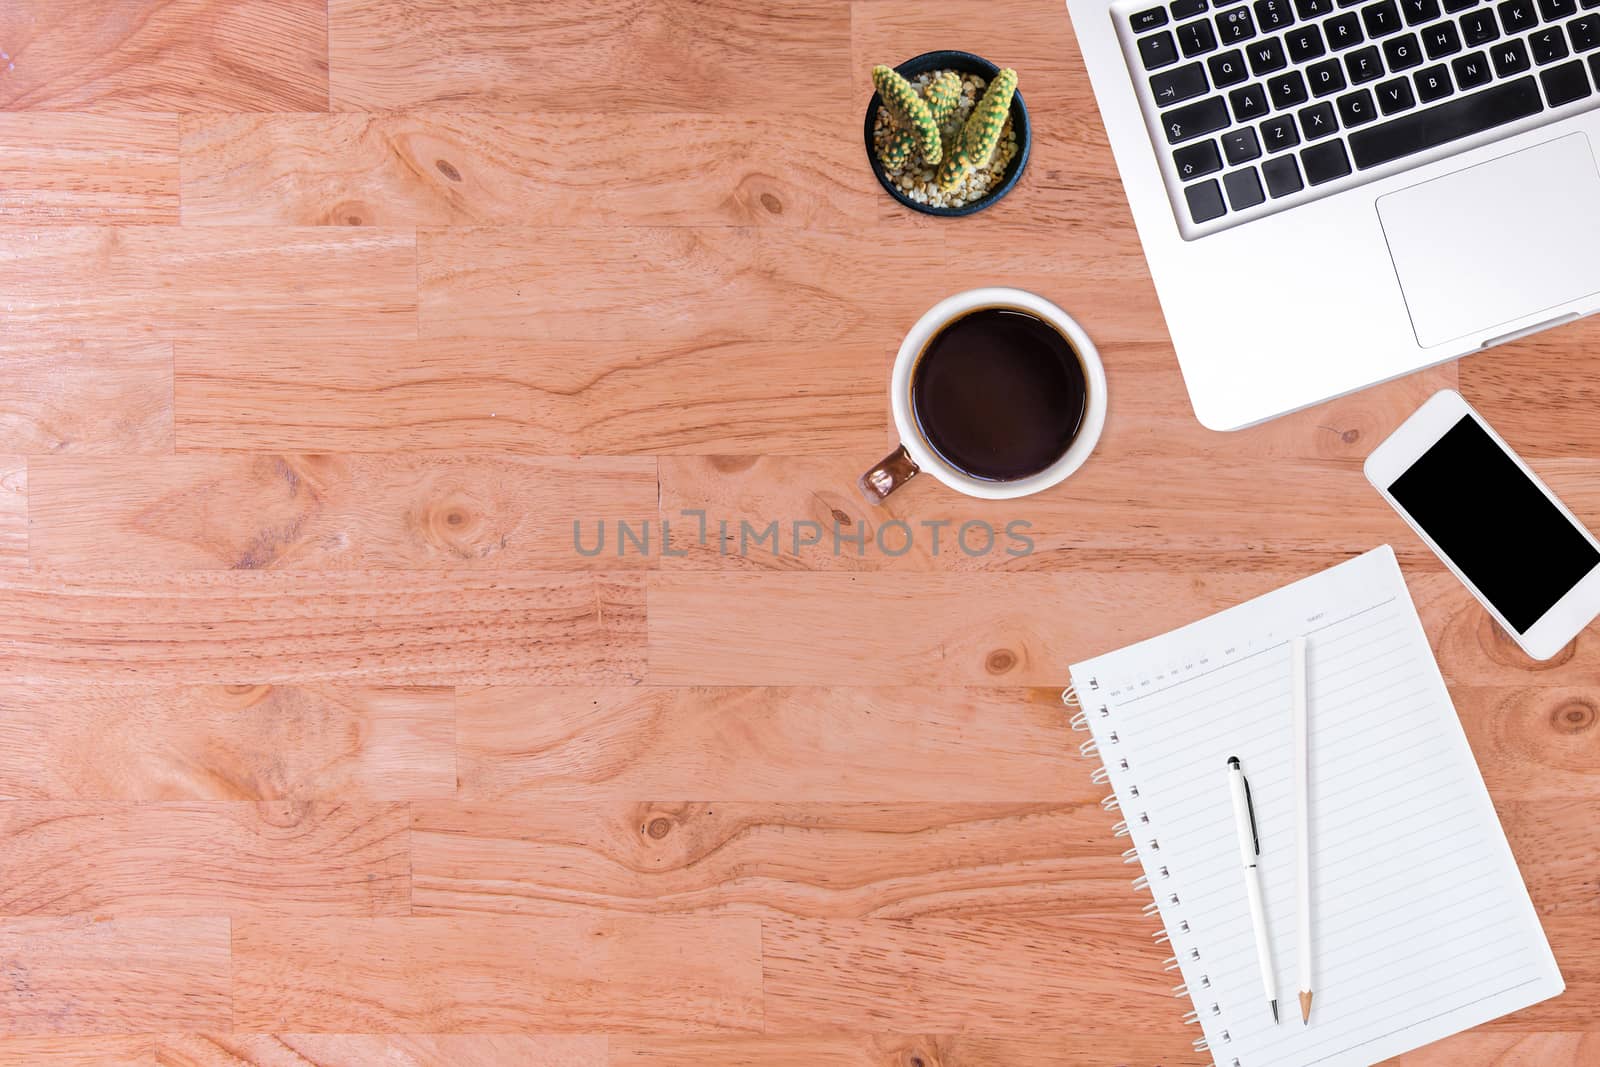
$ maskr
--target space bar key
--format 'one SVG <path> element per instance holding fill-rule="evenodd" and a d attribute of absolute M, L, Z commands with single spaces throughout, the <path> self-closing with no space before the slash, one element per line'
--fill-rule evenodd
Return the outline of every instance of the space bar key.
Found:
<path fill-rule="evenodd" d="M 1365 169 L 1448 143 L 1537 113 L 1544 108 L 1535 77 L 1528 76 L 1425 110 L 1415 112 L 1398 119 L 1350 133 L 1349 142 L 1356 168 Z"/>

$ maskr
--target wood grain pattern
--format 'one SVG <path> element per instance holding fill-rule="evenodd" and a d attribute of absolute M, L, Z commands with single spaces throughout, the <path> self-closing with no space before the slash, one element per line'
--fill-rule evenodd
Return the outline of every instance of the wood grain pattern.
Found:
<path fill-rule="evenodd" d="M 98 683 L 7 686 L 0 694 L 0 799 L 160 801 L 187 800 L 402 800 L 453 795 L 456 787 L 453 694 L 446 688 L 366 688 L 354 686 L 194 685 L 150 687 Z"/>
<path fill-rule="evenodd" d="M 24 336 L 14 341 L 0 340 L 0 366 L 4 367 L 6 388 L 0 395 L 0 449 L 22 454 L 107 455 L 164 454 L 173 449 L 173 368 L 171 344 L 164 341 L 115 340 L 92 342 L 72 339 L 48 340 Z"/>
<path fill-rule="evenodd" d="M 0 1037 L 117 1033 L 220 1028 L 230 1027 L 229 919 L 190 917 L 180 918 L 0 918 L 0 959 L 5 961 L 6 982 L 0 984 Z"/>
<path fill-rule="evenodd" d="M 754 1030 L 762 1024 L 760 919 L 732 916 L 711 918 L 627 918 L 590 921 L 482 918 L 439 918 L 343 920 L 234 920 L 233 925 L 234 1025 L 243 1030 L 477 1032 L 635 1030 Z"/>
<path fill-rule="evenodd" d="M 875 213 L 871 174 L 854 165 L 862 148 L 853 131 L 814 116 L 540 113 L 504 115 L 445 112 L 319 115 L 230 115 L 185 117 L 183 128 L 183 222 L 200 224 L 347 225 L 407 226 L 510 225 L 651 225 L 833 227 L 866 223 Z M 672 151 L 639 151 L 665 129 L 671 130 Z M 619 171 L 629 172 L 628 182 L 614 181 Z"/>
<path fill-rule="evenodd" d="M 496 450 L 532 454 L 690 454 L 757 448 L 780 454 L 792 452 L 873 455 L 885 447 L 883 382 L 890 354 L 877 342 L 809 342 L 759 340 L 723 343 L 629 341 L 616 343 L 495 341 L 344 342 L 314 345 L 254 341 L 176 344 L 180 448 L 266 451 Z"/>
<path fill-rule="evenodd" d="M 800 0 L 781 6 L 720 0 L 671 0 L 648 4 L 633 0 L 592 0 L 586 3 L 508 4 L 475 0 L 465 6 L 449 0 L 331 0 L 328 7 L 332 110 L 353 111 L 433 106 L 468 111 L 528 111 L 548 107 L 572 111 L 810 112 L 821 102 L 843 103 L 849 55 L 850 7 L 839 0 Z"/>
<path fill-rule="evenodd" d="M 0 788 L 0 1067 L 74 1064 L 200 1067 L 500 1067 L 1202 1067 L 1157 944 L 1059 698 L 1069 663 L 1179 625 L 1382 543 L 1393 544 L 1564 976 L 1566 995 L 1392 1062 L 1388 1067 L 1587 1067 L 1600 1056 L 1600 920 L 1592 865 L 1600 800 L 1600 642 L 1588 631 L 1549 663 L 1531 663 L 1364 481 L 1362 460 L 1434 390 L 1459 386 L 1591 526 L 1600 527 L 1600 391 L 1587 380 L 1597 318 L 1227 435 L 1195 422 L 1069 21 L 1058 3 L 952 0 L 8 0 L 0 6 Z M 1110 418 L 1091 463 L 1052 492 L 1006 505 L 969 500 L 923 476 L 879 510 L 863 505 L 854 478 L 895 443 L 886 380 L 900 337 L 940 297 L 978 285 L 1017 285 L 1067 308 L 1096 342 L 1107 368 Z M 882 196 L 861 155 L 869 67 L 937 48 L 966 48 L 1018 69 L 1034 132 L 1029 171 L 1003 203 L 964 220 L 921 217 Z M 1007 554 L 1009 522 L 1026 522 L 1033 551 Z M 996 546 L 972 553 L 972 522 L 997 530 Z M 651 546 L 617 552 L 622 520 Z"/>
<path fill-rule="evenodd" d="M 1058 689 L 816 688 L 492 687 L 460 690 L 456 699 L 459 795 L 473 801 L 500 799 L 691 797 L 724 801 L 843 802 L 1034 802 L 1098 800 L 1101 794 L 1078 765 L 1058 758 L 1073 736 L 1061 711 Z"/>
<path fill-rule="evenodd" d="M 94 338 L 124 340 L 130 334 L 223 338 L 240 335 L 410 338 L 415 336 L 415 246 L 410 231 L 139 226 L 131 227 L 13 227 L 0 230 L 0 289 L 8 294 L 8 314 L 0 329 L 0 341 Z"/>
<path fill-rule="evenodd" d="M 323 110 L 327 105 L 326 7 L 323 0 L 75 0 L 71 4 L 15 3 L 0 11 L 0 46 L 6 54 L 0 86 L 0 109 L 70 111 Z"/>
<path fill-rule="evenodd" d="M 83 223 L 173 223 L 179 220 L 178 120 L 174 114 L 137 116 L 15 113 L 0 113 L 0 139 L 8 148 L 0 162 L 0 223 L 78 222 Z"/>
<path fill-rule="evenodd" d="M 409 912 L 410 863 L 406 808 L 399 805 L 355 806 L 337 803 L 144 804 L 13 801 L 0 805 L 0 864 L 8 873 L 0 892 L 0 915 L 33 916 L 88 914 L 99 916 L 292 915 L 395 915 Z"/>
<path fill-rule="evenodd" d="M 363 1067 L 372 1063 L 391 1067 L 497 1067 L 514 1063 L 523 1067 L 607 1067 L 607 1037 L 594 1035 L 532 1035 L 510 1034 L 463 1035 L 229 1034 L 159 1035 L 152 1045 L 162 1067 L 289 1067 Z"/>
<path fill-rule="evenodd" d="M 28 496 L 27 461 L 21 457 L 0 455 L 0 568 L 26 566 L 28 558 Z"/>
<path fill-rule="evenodd" d="M 187 455 L 167 459 L 91 460 L 42 456 L 31 463 L 29 550 L 36 565 L 89 570 L 102 559 L 107 534 L 117 538 L 119 568 L 141 572 L 200 570 L 473 569 L 482 570 L 624 568 L 651 564 L 643 555 L 585 555 L 581 545 L 594 543 L 603 525 L 641 527 L 658 514 L 655 459 L 546 458 L 295 455 Z"/>
<path fill-rule="evenodd" d="M 346 572 L 301 574 L 192 572 L 178 575 L 88 577 L 75 573 L 25 572 L 0 570 L 0 679 L 11 682 L 94 681 L 251 684 L 337 679 L 385 684 L 627 684 L 642 678 L 645 664 L 645 593 L 641 580 L 624 574 L 518 574 L 430 576 L 424 573 Z"/>
<path fill-rule="evenodd" d="M 538 803 L 463 807 L 453 802 L 415 806 L 412 839 L 413 902 L 417 914 L 747 913 L 831 917 L 907 918 L 1079 912 L 1104 913 L 1103 902 L 1127 881 L 1127 868 L 1103 846 L 1112 819 L 1094 802 L 1072 805 L 805 804 L 614 802 L 595 800 L 577 810 Z"/>

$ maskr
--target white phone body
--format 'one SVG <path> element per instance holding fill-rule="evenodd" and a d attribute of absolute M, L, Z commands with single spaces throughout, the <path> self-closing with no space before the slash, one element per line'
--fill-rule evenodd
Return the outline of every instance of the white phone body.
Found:
<path fill-rule="evenodd" d="M 1541 614 L 1519 631 L 1430 533 L 1393 494 L 1390 488 L 1466 416 L 1477 424 L 1538 492 L 1545 497 L 1600 558 L 1600 545 L 1568 509 L 1466 401 L 1454 390 L 1442 390 L 1431 397 L 1368 456 L 1363 467 L 1368 479 L 1525 652 L 1534 659 L 1545 660 L 1555 655 L 1600 613 L 1600 563 L 1587 570 Z M 1475 505 L 1487 512 L 1505 504 L 1474 481 L 1474 470 L 1457 470 L 1461 493 L 1478 495 Z M 1538 543 L 1509 546 L 1508 553 L 1538 551 Z M 1449 531 L 1437 530 L 1443 536 L 1449 540 Z"/>

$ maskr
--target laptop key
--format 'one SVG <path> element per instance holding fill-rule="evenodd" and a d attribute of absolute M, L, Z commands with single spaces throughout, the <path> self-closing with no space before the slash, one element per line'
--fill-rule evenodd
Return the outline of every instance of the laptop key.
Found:
<path fill-rule="evenodd" d="M 1347 12 L 1327 20 L 1324 24 L 1324 30 L 1328 45 L 1335 50 L 1340 50 L 1360 44 L 1365 40 L 1361 27 L 1359 16 L 1356 12 Z"/>
<path fill-rule="evenodd" d="M 1168 20 L 1167 10 L 1160 6 L 1137 12 L 1130 16 L 1130 24 L 1136 33 L 1159 27 L 1166 24 Z"/>
<path fill-rule="evenodd" d="M 1300 72 L 1291 70 L 1275 77 L 1268 79 L 1266 83 L 1269 97 L 1275 108 L 1283 110 L 1305 102 L 1308 98 L 1308 91 L 1303 77 Z"/>
<path fill-rule="evenodd" d="M 1586 97 L 1592 93 L 1582 61 L 1575 60 L 1540 72 L 1540 77 L 1550 107 L 1558 107 Z"/>
<path fill-rule="evenodd" d="M 1184 191 L 1192 219 L 1197 225 L 1223 216 L 1226 212 L 1219 183 L 1214 179 L 1187 186 Z"/>
<path fill-rule="evenodd" d="M 1256 36 L 1256 30 L 1248 7 L 1241 6 L 1216 14 L 1215 19 L 1218 36 L 1222 42 L 1229 44 L 1237 44 Z"/>
<path fill-rule="evenodd" d="M 1149 80 L 1152 93 L 1158 105 L 1163 108 L 1204 94 L 1209 87 L 1202 64 L 1197 61 L 1152 75 Z"/>
<path fill-rule="evenodd" d="M 1451 93 L 1453 89 L 1448 71 L 1444 64 L 1438 64 L 1415 72 L 1413 76 L 1419 99 L 1423 104 L 1441 99 Z"/>
<path fill-rule="evenodd" d="M 1531 0 L 1506 0 L 1497 7 L 1502 27 L 1508 35 L 1522 32 L 1533 27 L 1537 21 Z"/>
<path fill-rule="evenodd" d="M 1170 144 L 1176 144 L 1226 128 L 1232 124 L 1222 96 L 1214 96 L 1207 99 L 1177 107 L 1165 112 L 1160 116 L 1164 131 Z"/>
<path fill-rule="evenodd" d="M 1173 156 L 1175 166 L 1181 179 L 1187 181 L 1222 170 L 1222 160 L 1216 140 L 1207 139 L 1175 150 Z"/>
<path fill-rule="evenodd" d="M 1380 2 L 1361 8 L 1362 19 L 1369 38 L 1375 39 L 1398 31 L 1402 28 L 1400 16 L 1393 0 L 1380 0 Z"/>
<path fill-rule="evenodd" d="M 1379 84 L 1375 89 L 1378 105 L 1384 115 L 1396 114 L 1414 107 L 1416 103 L 1409 79 L 1400 77 Z"/>
<path fill-rule="evenodd" d="M 1205 13 L 1209 8 L 1209 0 L 1174 0 L 1169 6 L 1172 16 L 1176 20 L 1188 18 Z"/>
<path fill-rule="evenodd" d="M 1337 101 L 1341 118 L 1346 129 L 1363 125 L 1377 119 L 1377 112 L 1370 93 L 1367 89 L 1361 89 L 1340 97 Z"/>
<path fill-rule="evenodd" d="M 1288 0 L 1255 0 L 1253 7 L 1258 25 L 1263 32 L 1282 28 L 1293 22 L 1294 17 Z"/>
<path fill-rule="evenodd" d="M 1325 48 L 1321 33 L 1315 25 L 1297 27 L 1284 35 L 1289 57 L 1294 63 L 1303 63 L 1324 54 Z"/>
<path fill-rule="evenodd" d="M 1565 37 L 1559 27 L 1543 27 L 1528 39 L 1533 59 L 1537 65 L 1543 66 L 1565 58 L 1569 54 Z"/>
<path fill-rule="evenodd" d="M 1287 115 L 1278 115 L 1260 124 L 1261 138 L 1268 153 L 1279 152 L 1298 145 L 1300 141 L 1300 135 L 1293 118 Z"/>
<path fill-rule="evenodd" d="M 1223 180 L 1230 206 L 1236 211 L 1244 210 L 1264 202 L 1265 198 L 1257 171 L 1253 166 L 1228 173 Z"/>
<path fill-rule="evenodd" d="M 1236 121 L 1245 122 L 1266 114 L 1270 110 L 1264 85 L 1258 83 L 1230 91 L 1229 99 Z"/>
<path fill-rule="evenodd" d="M 1231 50 L 1211 57 L 1206 60 L 1215 88 L 1222 89 L 1243 82 L 1248 76 L 1243 55 L 1239 50 Z"/>
<path fill-rule="evenodd" d="M 1473 52 L 1452 60 L 1451 67 L 1458 87 L 1462 90 L 1466 90 L 1479 87 L 1489 82 L 1493 76 L 1488 58 L 1483 52 Z"/>
<path fill-rule="evenodd" d="M 1172 35 L 1167 32 L 1162 32 L 1143 37 L 1138 40 L 1138 48 L 1145 70 L 1154 70 L 1174 63 L 1178 58 Z"/>
<path fill-rule="evenodd" d="M 1333 105 L 1327 101 L 1299 110 L 1298 115 L 1301 129 L 1307 141 L 1327 136 L 1336 132 L 1338 128 Z"/>
<path fill-rule="evenodd" d="M 1306 71 L 1311 91 L 1315 96 L 1320 97 L 1341 91 L 1347 87 L 1341 63 L 1336 59 L 1330 59 L 1312 65 Z"/>
<path fill-rule="evenodd" d="M 1600 16 L 1586 15 L 1569 22 L 1567 28 L 1573 51 L 1580 54 L 1600 47 Z"/>
<path fill-rule="evenodd" d="M 1350 84 L 1356 85 L 1381 77 L 1384 72 L 1379 49 L 1375 46 L 1369 46 L 1345 55 L 1345 62 Z"/>
<path fill-rule="evenodd" d="M 1496 40 L 1500 35 L 1498 26 L 1492 12 L 1485 10 L 1464 15 L 1460 20 L 1460 27 L 1462 35 L 1468 47 L 1484 44 Z"/>
<path fill-rule="evenodd" d="M 1328 13 L 1333 10 L 1332 0 L 1294 0 L 1296 12 L 1302 20 L 1309 20 Z"/>
<path fill-rule="evenodd" d="M 1249 127 L 1226 132 L 1221 138 L 1224 154 L 1230 166 L 1235 166 L 1258 158 L 1262 153 L 1254 128 Z"/>
<path fill-rule="evenodd" d="M 1184 57 L 1189 58 L 1215 50 L 1218 44 L 1210 22 L 1202 19 L 1181 25 L 1177 29 L 1178 40 Z"/>
<path fill-rule="evenodd" d="M 1440 9 L 1438 0 L 1401 0 L 1401 8 L 1407 25 L 1413 27 L 1423 23 L 1430 22 L 1440 17 Z"/>
<path fill-rule="evenodd" d="M 1576 0 L 1539 0 L 1539 10 L 1544 21 L 1551 22 L 1576 14 L 1577 8 Z"/>
<path fill-rule="evenodd" d="M 1504 78 L 1529 70 L 1531 63 L 1525 44 L 1520 40 L 1513 39 L 1496 46 L 1491 50 L 1495 70 L 1498 77 Z"/>
<path fill-rule="evenodd" d="M 1481 0 L 1442 0 L 1444 13 L 1454 13 L 1468 9 L 1477 5 Z M 1596 1 L 1600 4 L 1600 0 Z"/>
<path fill-rule="evenodd" d="M 1393 38 L 1382 43 L 1386 61 L 1391 72 L 1398 73 L 1416 66 L 1422 62 L 1421 48 L 1415 34 L 1407 33 L 1402 36 Z"/>
<path fill-rule="evenodd" d="M 1263 163 L 1261 169 L 1269 195 L 1275 199 L 1300 191 L 1304 186 L 1294 155 L 1272 157 Z"/>
<path fill-rule="evenodd" d="M 1423 31 L 1423 42 L 1429 59 L 1439 59 L 1456 53 L 1462 50 L 1462 43 L 1455 24 L 1450 22 L 1444 22 Z"/>
<path fill-rule="evenodd" d="M 1430 149 L 1536 114 L 1544 108 L 1535 78 L 1526 76 L 1429 108 L 1415 111 L 1354 132 L 1348 138 L 1356 166 L 1363 170 Z"/>
<path fill-rule="evenodd" d="M 1268 38 L 1252 44 L 1245 49 L 1250 61 L 1252 73 L 1259 77 L 1284 68 L 1287 64 L 1282 44 L 1275 38 Z"/>
<path fill-rule="evenodd" d="M 1306 179 L 1313 187 L 1351 174 L 1351 164 L 1343 142 L 1338 140 L 1332 140 L 1308 147 L 1300 153 Z"/>

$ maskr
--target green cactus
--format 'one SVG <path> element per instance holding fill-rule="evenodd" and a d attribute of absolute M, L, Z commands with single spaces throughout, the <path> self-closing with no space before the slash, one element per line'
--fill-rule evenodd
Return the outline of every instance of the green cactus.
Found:
<path fill-rule="evenodd" d="M 926 87 L 923 94 L 935 124 L 942 124 L 953 111 L 960 96 L 962 84 L 960 76 L 953 71 L 946 71 Z"/>
<path fill-rule="evenodd" d="M 1008 116 L 1017 85 L 1017 72 L 1008 68 L 1000 71 L 992 80 L 962 130 L 960 147 L 976 168 L 987 166 L 999 141 Z"/>
<path fill-rule="evenodd" d="M 943 153 L 939 130 L 927 103 L 910 83 L 891 68 L 880 65 L 873 68 L 873 81 L 884 103 L 901 128 L 915 135 L 917 147 L 926 163 L 931 166 L 940 162 Z"/>
<path fill-rule="evenodd" d="M 948 192 L 958 187 L 964 178 L 977 168 L 958 138 L 957 142 L 946 155 L 937 173 L 937 180 L 941 189 Z"/>
<path fill-rule="evenodd" d="M 885 167 L 892 169 L 898 167 L 908 159 L 917 146 L 917 138 L 910 130 L 899 129 L 894 131 L 880 152 L 880 158 Z"/>

